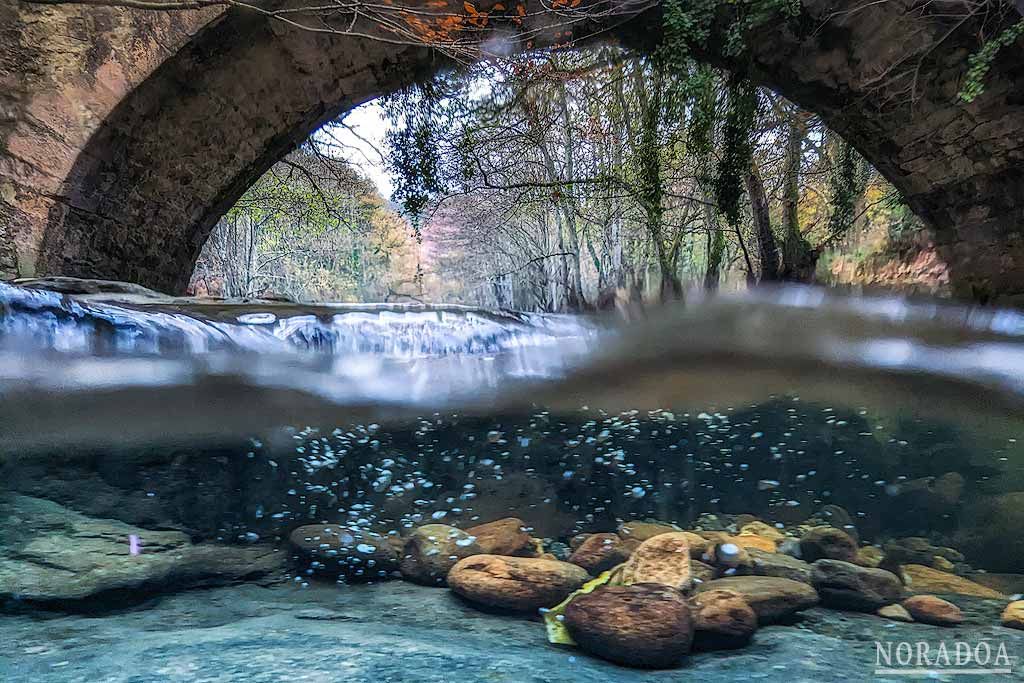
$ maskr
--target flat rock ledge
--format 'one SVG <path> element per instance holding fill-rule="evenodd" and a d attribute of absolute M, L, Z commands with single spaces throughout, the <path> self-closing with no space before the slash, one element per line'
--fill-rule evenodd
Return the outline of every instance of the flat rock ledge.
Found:
<path fill-rule="evenodd" d="M 276 578 L 283 575 L 288 554 L 266 545 L 233 546 L 213 543 L 192 543 L 188 535 L 178 531 L 161 531 L 142 529 L 116 520 L 91 518 L 48 500 L 23 496 L 10 496 L 0 501 L 0 608 L 13 609 L 25 603 L 70 609 L 117 604 L 140 602 L 157 594 L 180 589 Z"/>
<path fill-rule="evenodd" d="M 580 649 L 548 644 L 542 624 L 525 618 L 482 613 L 445 590 L 398 581 L 347 586 L 283 583 L 268 587 L 240 585 L 176 593 L 150 605 L 99 616 L 49 613 L 0 615 L 0 681 L 7 683 L 66 683 L 70 681 L 101 681 L 105 683 L 176 683 L 198 681 L 225 683 L 379 683 L 383 681 L 431 683 L 656 683 L 761 681 L 795 683 L 855 683 L 877 680 L 875 642 L 927 641 L 935 648 L 941 640 L 1004 642 L 1011 656 L 1024 651 L 1024 632 L 997 625 L 1005 602 L 954 595 L 966 618 L 957 629 L 889 621 L 869 614 L 812 607 L 803 612 L 798 626 L 763 625 L 748 646 L 738 650 L 691 653 L 681 669 L 650 671 L 627 668 L 589 656 Z M 1010 680 L 991 675 L 957 676 L 955 683 Z M 913 677 L 895 676 L 884 680 L 920 680 Z"/>

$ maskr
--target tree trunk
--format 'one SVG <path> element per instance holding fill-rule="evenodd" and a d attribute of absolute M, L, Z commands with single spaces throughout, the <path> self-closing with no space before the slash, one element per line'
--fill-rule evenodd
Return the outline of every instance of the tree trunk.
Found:
<path fill-rule="evenodd" d="M 572 275 L 574 306 L 576 310 L 586 309 L 587 303 L 583 293 L 579 235 L 573 209 L 566 197 L 563 190 L 559 192 L 559 205 L 564 214 L 565 224 L 568 234 L 573 268 Z M 564 83 L 559 82 L 558 92 L 563 121 L 565 140 L 565 179 L 572 180 L 575 176 L 574 143 L 572 132 L 573 124 L 568 106 L 568 100 Z"/>
<path fill-rule="evenodd" d="M 725 249 L 725 234 L 721 227 L 715 208 L 708 199 L 707 192 L 703 191 L 704 197 L 703 209 L 707 232 L 707 255 L 704 279 L 704 290 L 711 292 L 716 291 L 719 287 L 721 266 Z"/>
<path fill-rule="evenodd" d="M 639 194 L 645 215 L 647 232 L 655 249 L 659 270 L 659 296 L 662 301 L 682 299 L 682 285 L 675 270 L 675 260 L 665 240 L 663 223 L 664 211 L 663 203 L 664 191 L 660 153 L 661 145 L 658 136 L 658 128 L 661 116 L 664 81 L 663 72 L 655 66 L 651 79 L 645 83 L 637 70 L 635 76 L 642 109 L 637 156 L 638 175 L 641 186 Z M 645 86 L 649 86 L 649 91 L 645 90 Z"/>
<path fill-rule="evenodd" d="M 801 282 L 809 282 L 813 279 L 819 254 L 802 235 L 799 220 L 800 177 L 803 143 L 806 136 L 807 114 L 793 107 L 788 113 L 786 154 L 783 171 L 783 211 L 784 235 L 780 279 Z"/>
<path fill-rule="evenodd" d="M 756 162 L 751 161 L 751 166 L 746 176 L 745 182 L 751 205 L 751 209 L 760 260 L 760 282 L 779 281 L 779 262 L 778 249 L 772 229 L 768 203 L 763 183 Z"/>

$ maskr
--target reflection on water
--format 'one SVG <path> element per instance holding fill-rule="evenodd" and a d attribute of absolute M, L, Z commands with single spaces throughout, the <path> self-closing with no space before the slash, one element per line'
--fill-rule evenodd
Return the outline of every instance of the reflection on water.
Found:
<path fill-rule="evenodd" d="M 691 306 L 686 312 L 659 312 L 632 326 L 558 316 L 526 316 L 458 308 L 241 306 L 132 298 L 72 297 L 0 286 L 1 465 L 0 601 L 8 612 L 39 616 L 53 610 L 107 612 L 189 587 L 246 582 L 344 600 L 362 594 L 368 582 L 421 601 L 400 582 L 450 589 L 467 602 L 435 609 L 469 609 L 476 615 L 464 629 L 487 628 L 482 615 L 547 613 L 548 635 L 557 642 L 575 641 L 581 651 L 635 666 L 675 666 L 693 649 L 753 648 L 772 637 L 766 626 L 798 619 L 813 637 L 835 636 L 835 609 L 928 623 L 957 622 L 995 628 L 1011 596 L 1024 591 L 1024 444 L 1020 411 L 1024 385 L 1024 319 L 1019 314 L 835 297 L 801 288 Z M 663 634 L 637 636 L 623 601 L 655 614 Z M 947 597 L 963 609 L 914 598 L 896 615 L 891 606 L 920 594 Z M 863 628 L 883 633 L 896 622 L 873 615 Z M 531 646 L 545 651 L 544 627 L 536 623 Z M 602 584 L 586 596 L 573 593 L 596 576 Z M 433 667 L 442 673 L 460 653 L 450 652 Z"/>

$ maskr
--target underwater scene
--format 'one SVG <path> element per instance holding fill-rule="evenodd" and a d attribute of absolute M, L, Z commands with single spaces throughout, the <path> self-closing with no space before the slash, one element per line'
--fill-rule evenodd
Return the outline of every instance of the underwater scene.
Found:
<path fill-rule="evenodd" d="M 841 295 L 798 286 L 690 302 L 686 308 L 599 318 L 501 312 L 454 306 L 304 306 L 267 301 L 232 304 L 155 296 L 140 288 L 70 294 L 59 280 L 0 287 L 0 681 L 701 681 L 1024 680 L 1024 314 Z"/>

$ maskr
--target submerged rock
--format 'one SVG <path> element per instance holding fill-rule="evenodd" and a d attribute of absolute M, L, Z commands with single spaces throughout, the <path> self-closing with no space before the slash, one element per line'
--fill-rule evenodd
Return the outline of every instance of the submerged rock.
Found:
<path fill-rule="evenodd" d="M 883 563 L 884 555 L 882 549 L 875 546 L 866 546 L 858 549 L 854 563 L 864 567 L 873 568 L 877 568 Z"/>
<path fill-rule="evenodd" d="M 751 548 L 747 548 L 750 559 L 750 564 L 737 570 L 737 574 L 743 574 L 761 576 L 769 576 L 789 579 L 809 584 L 811 583 L 811 565 L 799 559 L 779 553 L 773 553 Z"/>
<path fill-rule="evenodd" d="M 759 550 L 764 552 L 773 553 L 777 550 L 777 545 L 775 541 L 766 537 L 749 533 L 742 533 L 734 537 L 734 542 L 741 547 L 750 550 Z"/>
<path fill-rule="evenodd" d="M 902 596 L 902 584 L 897 576 L 883 569 L 868 568 L 836 560 L 818 560 L 812 564 L 811 580 L 820 597 L 822 604 L 832 607 L 857 611 L 874 612 L 884 606 L 898 602 Z"/>
<path fill-rule="evenodd" d="M 572 552 L 576 550 L 593 534 L 586 533 L 582 534 L 577 534 L 573 536 L 569 539 L 569 548 Z"/>
<path fill-rule="evenodd" d="M 994 590 L 1006 595 L 1020 594 L 1024 594 L 1024 574 L 991 573 L 985 572 L 973 572 L 964 577 L 975 583 Z"/>
<path fill-rule="evenodd" d="M 855 562 L 857 555 L 857 546 L 854 540 L 845 532 L 838 528 L 827 526 L 811 528 L 800 540 L 800 550 L 802 559 L 808 562 L 813 562 L 820 559 L 827 559 L 840 560 L 846 562 Z"/>
<path fill-rule="evenodd" d="M 690 555 L 692 559 L 701 559 L 708 549 L 713 546 L 713 542 L 703 535 L 689 531 L 675 532 L 676 533 L 682 534 L 690 547 Z M 725 534 L 719 534 L 716 532 L 711 535 L 722 536 L 728 536 Z"/>
<path fill-rule="evenodd" d="M 585 583 L 590 578 L 584 569 L 574 564 L 553 560 L 534 558 L 521 558 L 483 554 L 464 558 L 453 566 L 447 577 L 448 584 L 455 593 L 470 601 L 490 607 L 518 611 L 534 611 L 539 608 L 555 606 Z"/>
<path fill-rule="evenodd" d="M 469 556 L 481 554 L 481 549 L 476 543 L 473 537 L 466 532 L 450 526 L 441 524 L 428 524 L 415 529 L 406 542 L 400 562 L 400 571 L 405 578 L 416 583 L 427 585 L 444 585 L 449 571 L 460 560 Z"/>
<path fill-rule="evenodd" d="M 881 617 L 897 621 L 910 623 L 914 621 L 910 613 L 901 604 L 891 604 L 882 607 L 877 610 L 876 614 Z"/>
<path fill-rule="evenodd" d="M 1008 604 L 1001 614 L 1001 624 L 1006 627 L 1020 630 L 1024 630 L 1024 600 L 1018 600 Z"/>
<path fill-rule="evenodd" d="M 618 535 L 610 533 L 599 533 L 588 536 L 573 552 L 568 561 L 583 568 L 592 574 L 596 575 L 626 561 L 630 556 L 631 552 L 629 548 Z"/>
<path fill-rule="evenodd" d="M 325 525 L 306 525 L 295 529 L 289 536 L 289 541 L 299 554 L 309 561 L 315 563 L 314 570 L 332 574 L 343 574 L 351 578 L 377 578 L 397 569 L 399 556 L 389 537 L 362 529 L 329 524 Z"/>
<path fill-rule="evenodd" d="M 677 532 L 682 530 L 674 525 L 660 522 L 649 522 L 633 521 L 622 524 L 619 529 L 618 534 L 624 539 L 633 539 L 642 542 L 660 534 Z"/>
<path fill-rule="evenodd" d="M 702 531 L 711 531 L 724 532 L 728 530 L 728 521 L 721 518 L 717 515 L 710 513 L 702 513 L 694 523 L 694 527 Z"/>
<path fill-rule="evenodd" d="M 834 527 L 841 530 L 849 536 L 856 544 L 860 541 L 858 531 L 852 517 L 846 509 L 840 506 L 832 504 L 828 504 L 823 506 L 808 522 L 811 523 L 820 522 L 821 525 Z"/>
<path fill-rule="evenodd" d="M 785 534 L 777 528 L 759 520 L 744 524 L 740 529 L 740 535 L 753 535 L 762 537 L 774 542 L 776 544 L 786 540 Z"/>
<path fill-rule="evenodd" d="M 691 584 L 690 551 L 686 536 L 682 531 L 655 536 L 643 542 L 622 566 L 621 582 L 625 585 L 647 583 L 667 585 L 678 590 L 688 590 Z"/>
<path fill-rule="evenodd" d="M 729 525 L 730 529 L 734 527 L 735 529 L 740 530 L 746 525 L 757 522 L 761 522 L 761 520 L 755 515 L 747 513 L 732 515 L 732 523 Z"/>
<path fill-rule="evenodd" d="M 714 567 L 698 560 L 691 559 L 690 563 L 691 579 L 694 584 L 697 584 L 713 580 L 718 577 L 718 573 Z"/>
<path fill-rule="evenodd" d="M 970 580 L 953 574 L 921 565 L 907 564 L 902 567 L 902 571 L 906 580 L 906 587 L 909 592 L 916 593 L 960 594 L 984 598 L 1006 598 L 1003 594 L 991 588 L 981 585 Z"/>
<path fill-rule="evenodd" d="M 962 563 L 965 558 L 960 552 L 952 548 L 932 545 L 927 539 L 920 537 L 906 537 L 886 542 L 883 546 L 885 564 L 889 566 L 909 564 L 918 564 L 933 567 L 947 572 L 953 570 L 953 563 Z"/>
<path fill-rule="evenodd" d="M 598 657 L 617 663 L 640 668 L 665 668 L 678 665 L 689 651 L 693 637 L 694 623 L 689 607 L 679 592 L 664 585 L 648 584 L 638 584 L 629 586 L 602 586 L 590 593 L 577 596 L 566 606 L 564 623 L 575 641 L 583 650 Z"/>
<path fill-rule="evenodd" d="M 484 554 L 515 556 L 536 556 L 537 552 L 533 538 L 527 533 L 525 524 L 521 519 L 514 517 L 508 517 L 491 522 L 471 527 L 464 531 L 475 538 L 475 542 Z"/>
<path fill-rule="evenodd" d="M 632 538 L 622 539 L 622 546 L 625 551 L 631 555 L 634 552 L 642 545 L 641 541 Z"/>
<path fill-rule="evenodd" d="M 916 622 L 942 626 L 950 626 L 957 625 L 963 622 L 963 616 L 959 607 L 947 601 L 931 595 L 916 595 L 904 600 L 902 605 Z"/>
<path fill-rule="evenodd" d="M 734 576 L 718 579 L 702 584 L 696 588 L 697 593 L 718 590 L 732 591 L 741 595 L 757 615 L 759 624 L 770 624 L 787 618 L 802 610 L 812 607 L 820 601 L 815 590 L 808 584 L 783 578 L 754 576 Z"/>
<path fill-rule="evenodd" d="M 116 520 L 90 518 L 49 500 L 13 495 L 0 506 L 0 602 L 23 601 L 52 603 L 70 608 L 102 595 L 105 603 L 138 602 L 154 594 L 190 587 L 222 584 L 283 575 L 287 554 L 265 545 L 233 546 L 209 543 L 193 544 L 186 534 L 176 531 L 156 531 L 132 526 Z"/>
<path fill-rule="evenodd" d="M 695 629 L 692 649 L 702 651 L 739 648 L 749 643 L 758 625 L 756 614 L 740 593 L 722 590 L 713 590 L 696 594 L 692 601 Z"/>

